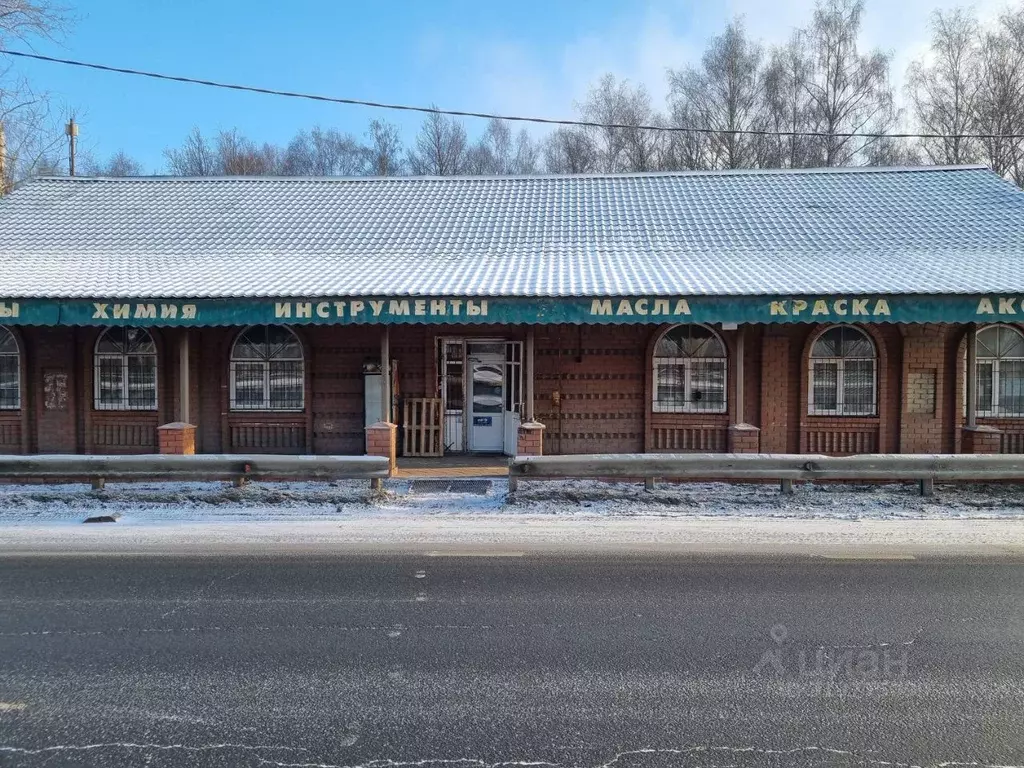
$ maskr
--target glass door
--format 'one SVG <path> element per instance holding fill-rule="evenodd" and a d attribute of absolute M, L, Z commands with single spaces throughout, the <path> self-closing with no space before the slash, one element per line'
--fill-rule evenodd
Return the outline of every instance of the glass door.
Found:
<path fill-rule="evenodd" d="M 505 439 L 504 430 L 505 404 L 505 372 L 506 358 L 504 342 L 467 343 L 468 382 L 470 389 L 468 400 L 469 422 L 469 450 L 476 452 L 503 452 Z"/>

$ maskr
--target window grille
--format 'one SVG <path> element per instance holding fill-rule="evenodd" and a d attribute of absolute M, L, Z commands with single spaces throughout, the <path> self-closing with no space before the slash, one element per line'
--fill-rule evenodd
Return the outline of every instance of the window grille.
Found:
<path fill-rule="evenodd" d="M 261 325 L 251 327 L 239 335 L 232 348 L 230 363 L 230 408 L 234 411 L 302 411 L 304 407 L 304 359 L 301 343 L 291 330 L 282 326 Z"/>
<path fill-rule="evenodd" d="M 726 346 L 711 329 L 698 325 L 681 325 L 668 330 L 656 344 L 653 363 L 653 408 L 654 412 L 679 413 L 722 413 L 726 412 L 727 360 Z"/>
<path fill-rule="evenodd" d="M 810 415 L 862 416 L 872 416 L 877 414 L 877 353 L 874 343 L 862 330 L 852 327 L 834 327 L 821 334 L 812 347 L 809 369 L 809 402 L 808 411 Z"/>
<path fill-rule="evenodd" d="M 98 410 L 155 410 L 157 406 L 157 352 L 155 343 L 147 330 L 141 328 L 115 327 L 103 331 L 96 343 L 94 357 L 94 408 Z"/>
<path fill-rule="evenodd" d="M 20 408 L 20 353 L 16 339 L 9 329 L 0 326 L 0 410 L 16 410 Z"/>
<path fill-rule="evenodd" d="M 976 373 L 977 379 L 977 412 L 979 416 L 1002 417 L 1024 417 L 1024 334 L 1011 326 L 997 325 L 978 330 L 977 335 Z"/>

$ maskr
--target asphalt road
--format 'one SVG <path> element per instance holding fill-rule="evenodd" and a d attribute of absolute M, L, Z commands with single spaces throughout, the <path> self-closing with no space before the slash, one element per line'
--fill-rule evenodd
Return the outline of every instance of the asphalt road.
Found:
<path fill-rule="evenodd" d="M 1024 766 L 1024 561 L 828 561 L 674 557 L 430 557 L 424 554 L 370 557 L 0 557 L 0 766 L 453 766 L 540 765 L 630 768 L 753 766 Z"/>

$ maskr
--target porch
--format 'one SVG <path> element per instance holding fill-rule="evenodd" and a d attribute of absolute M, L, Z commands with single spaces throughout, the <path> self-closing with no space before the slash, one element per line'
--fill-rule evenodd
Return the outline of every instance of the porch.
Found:
<path fill-rule="evenodd" d="M 449 455 L 442 457 L 398 457 L 395 477 L 407 479 L 428 478 L 470 478 L 503 477 L 508 475 L 508 460 L 505 456 L 483 455 Z"/>

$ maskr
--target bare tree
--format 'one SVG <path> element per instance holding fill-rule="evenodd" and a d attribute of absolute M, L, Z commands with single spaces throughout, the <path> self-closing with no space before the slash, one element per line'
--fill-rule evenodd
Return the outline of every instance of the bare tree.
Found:
<path fill-rule="evenodd" d="M 762 48 L 747 37 L 741 21 L 737 19 L 728 25 L 724 33 L 712 39 L 702 58 L 701 66 L 669 71 L 670 99 L 675 116 L 681 115 L 703 128 L 719 131 L 708 135 L 708 150 L 711 167 L 732 168 L 750 167 L 755 163 L 756 139 L 752 135 L 735 132 L 759 128 L 762 121 L 762 96 L 764 81 L 762 70 L 763 54 Z"/>
<path fill-rule="evenodd" d="M 434 111 L 426 118 L 416 139 L 415 146 L 408 154 L 408 162 L 413 174 L 442 176 L 459 175 L 465 173 L 469 149 L 466 131 L 460 121 Z"/>
<path fill-rule="evenodd" d="M 982 151 L 979 143 L 963 135 L 975 132 L 982 81 L 982 67 L 979 26 L 972 14 L 960 8 L 949 11 L 935 11 L 932 16 L 931 64 L 916 60 L 908 69 L 906 88 L 918 127 L 923 133 L 942 134 L 942 138 L 920 139 L 921 148 L 931 162 L 941 164 L 956 164 L 976 162 Z"/>
<path fill-rule="evenodd" d="M 275 175 L 279 173 L 279 149 L 268 143 L 258 146 L 248 138 L 241 135 L 236 128 L 229 131 L 221 131 L 216 138 L 216 150 L 219 175 L 246 175 L 250 176 Z"/>
<path fill-rule="evenodd" d="M 599 161 L 597 148 L 589 134 L 581 129 L 562 127 L 552 132 L 544 143 L 543 150 L 546 169 L 549 173 L 560 174 L 577 174 L 590 173 L 597 170 Z"/>
<path fill-rule="evenodd" d="M 281 171 L 284 175 L 319 176 L 348 176 L 367 175 L 371 169 L 372 153 L 370 149 L 362 145 L 351 135 L 343 134 L 335 129 L 324 129 L 318 126 L 309 131 L 302 131 L 294 137 L 283 154 Z"/>
<path fill-rule="evenodd" d="M 279 173 L 281 165 L 280 150 L 271 144 L 257 145 L 234 129 L 220 131 L 213 141 L 206 139 L 197 126 L 189 134 L 181 147 L 165 149 L 164 153 L 171 175 L 197 177 L 228 175 L 274 175 Z"/>
<path fill-rule="evenodd" d="M 847 165 L 855 161 L 872 141 L 843 134 L 860 133 L 884 133 L 896 123 L 893 95 L 889 80 L 890 55 L 877 51 L 862 56 L 857 49 L 864 6 L 862 0 L 821 0 L 814 11 L 812 23 L 807 33 L 808 46 L 814 66 L 805 86 L 809 101 L 810 126 L 823 136 L 814 143 L 814 163 L 829 166 Z"/>
<path fill-rule="evenodd" d="M 141 164 L 121 149 L 102 164 L 90 156 L 83 157 L 81 163 L 85 175 L 111 177 L 132 177 L 144 175 Z"/>
<path fill-rule="evenodd" d="M 4 141 L 3 176 L 0 180 L 0 195 L 18 180 L 56 168 L 60 146 L 63 141 L 61 126 L 48 96 L 33 89 L 25 79 L 17 75 L 11 65 L 0 67 L 0 125 L 3 129 Z M 69 20 L 66 9 L 62 6 L 45 0 L 0 0 L 0 52 L 13 41 L 30 42 L 37 38 L 57 39 L 63 33 Z"/>
<path fill-rule="evenodd" d="M 514 158 L 514 173 L 526 175 L 537 173 L 541 154 L 540 146 L 530 135 L 526 129 L 521 129 L 515 139 Z"/>
<path fill-rule="evenodd" d="M 664 120 L 653 107 L 649 94 L 643 85 L 632 87 L 627 80 L 619 81 L 610 73 L 602 77 L 597 85 L 591 88 L 585 101 L 576 107 L 584 120 L 600 124 L 604 127 L 589 129 L 597 152 L 599 170 L 609 172 L 658 170 L 661 166 L 661 155 L 663 148 L 663 137 L 660 131 L 644 130 L 643 125 L 664 125 Z"/>
<path fill-rule="evenodd" d="M 1019 12 L 1003 14 L 994 28 L 984 32 L 980 43 L 981 83 L 976 104 L 976 131 L 992 136 L 981 141 L 982 157 L 995 172 L 1014 179 L 1017 184 L 1024 182 L 1024 168 L 1021 161 L 1022 149 L 1021 140 L 1007 137 L 1024 132 L 1024 38 L 1024 23 Z"/>
<path fill-rule="evenodd" d="M 772 50 L 764 72 L 763 107 L 761 127 L 776 134 L 761 137 L 756 143 L 759 166 L 767 168 L 799 168 L 811 164 L 812 140 L 797 133 L 810 131 L 810 101 L 807 94 L 807 87 L 813 67 L 804 32 L 797 31 L 789 42 Z"/>
<path fill-rule="evenodd" d="M 481 175 L 503 175 L 535 173 L 539 159 L 539 149 L 525 129 L 514 135 L 507 121 L 494 118 L 488 121 L 486 130 L 477 143 L 470 148 L 467 154 L 466 172 Z"/>
<path fill-rule="evenodd" d="M 374 175 L 381 176 L 393 176 L 401 174 L 403 170 L 402 154 L 403 150 L 398 127 L 383 120 L 372 120 L 367 134 L 370 140 L 369 155 L 370 172 Z"/>
<path fill-rule="evenodd" d="M 220 171 L 218 155 L 215 149 L 203 135 L 198 127 L 194 127 L 181 147 L 165 149 L 164 153 L 170 175 L 190 177 L 201 177 L 218 175 Z"/>

